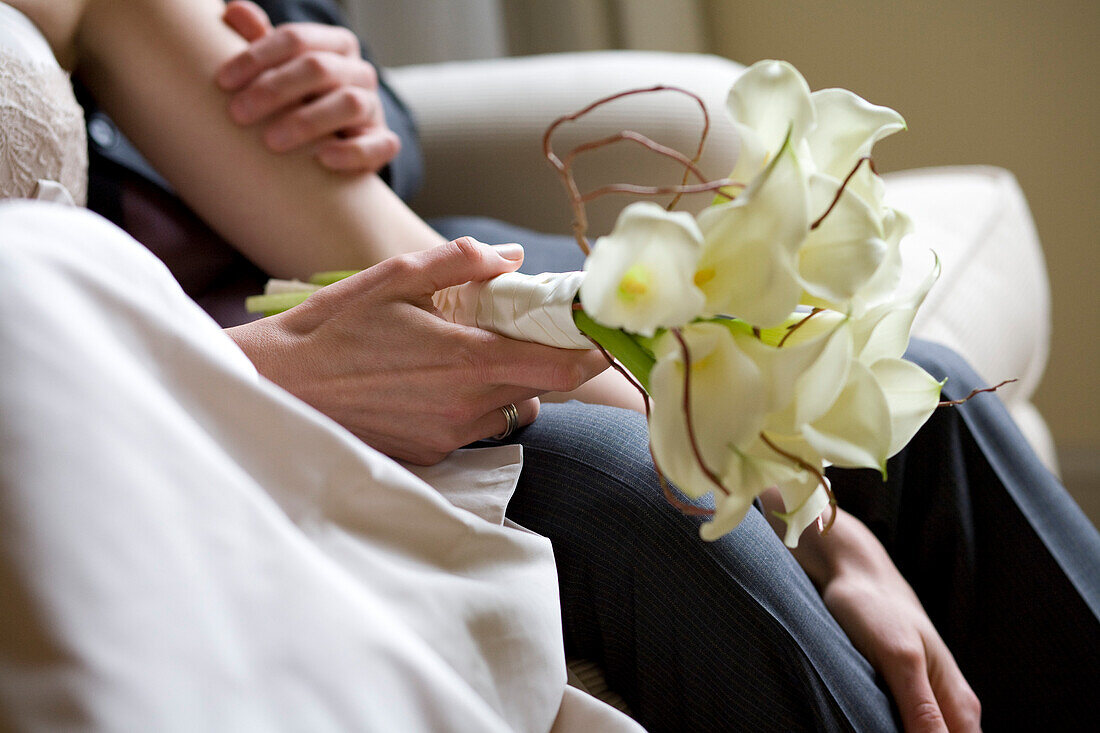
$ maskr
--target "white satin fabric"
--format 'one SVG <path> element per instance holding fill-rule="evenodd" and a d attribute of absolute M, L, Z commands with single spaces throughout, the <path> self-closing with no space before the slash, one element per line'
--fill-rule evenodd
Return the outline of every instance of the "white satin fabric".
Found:
<path fill-rule="evenodd" d="M 437 490 L 260 376 L 243 353 L 185 296 L 160 262 L 113 226 L 86 211 L 44 203 L 0 203 L 0 409 L 0 729 L 472 731 L 641 730 L 624 716 L 566 688 L 555 569 L 549 542 L 504 521 L 499 485 L 514 486 L 521 456 L 515 446 L 461 457 L 457 467 L 484 482 L 459 482 L 467 512 Z M 439 468 L 423 472 L 446 491 L 450 478 Z"/>
<path fill-rule="evenodd" d="M 584 276 L 584 272 L 530 274 L 508 273 L 484 282 L 473 282 L 451 287 L 436 293 L 433 299 L 443 318 L 463 325 L 474 326 L 514 338 L 566 349 L 592 349 L 594 344 L 574 325 L 572 314 L 573 302 Z"/>

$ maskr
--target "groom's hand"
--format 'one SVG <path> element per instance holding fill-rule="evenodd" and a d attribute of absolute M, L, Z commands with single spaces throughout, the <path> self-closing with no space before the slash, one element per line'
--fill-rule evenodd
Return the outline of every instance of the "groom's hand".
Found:
<path fill-rule="evenodd" d="M 311 23 L 288 23 L 273 28 L 264 10 L 248 0 L 233 0 L 227 6 L 222 20 L 249 43 L 248 48 L 222 64 L 215 80 L 224 91 L 230 92 L 229 114 L 240 125 L 264 124 L 263 142 L 274 152 L 285 152 L 312 145 L 319 163 L 330 169 L 343 172 L 377 172 L 396 156 L 400 148 L 400 138 L 386 126 L 375 68 L 360 57 L 359 40 L 347 28 Z"/>
<path fill-rule="evenodd" d="M 840 509 L 829 535 L 820 535 L 812 529 L 805 531 L 792 553 L 820 591 L 824 604 L 860 652 L 882 676 L 894 697 L 906 733 L 980 732 L 981 705 L 916 595 L 872 532 L 852 515 Z M 770 521 L 778 528 L 771 511 L 782 508 L 777 492 L 771 491 L 761 497 Z"/>
<path fill-rule="evenodd" d="M 570 391 L 608 366 L 598 351 L 556 349 L 449 322 L 438 316 L 431 299 L 437 290 L 471 281 L 482 281 L 519 268 L 523 250 L 517 245 L 488 246 L 463 238 L 435 248 L 390 259 L 319 291 L 300 305 L 281 314 L 227 331 L 255 364 L 260 373 L 339 422 L 371 446 L 391 456 L 424 465 L 436 463 L 457 448 L 504 431 L 506 423 L 501 407 L 515 404 L 520 426 L 535 420 L 539 407 L 538 395 L 550 391 Z"/>

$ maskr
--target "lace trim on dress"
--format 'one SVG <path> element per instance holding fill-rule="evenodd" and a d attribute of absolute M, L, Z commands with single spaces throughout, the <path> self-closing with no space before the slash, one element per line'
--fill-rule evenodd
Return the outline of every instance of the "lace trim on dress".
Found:
<path fill-rule="evenodd" d="M 56 66 L 32 63 L 0 46 L 0 198 L 34 198 L 40 179 L 56 181 L 65 187 L 78 205 L 85 205 L 87 192 L 87 149 L 83 113 L 73 94 L 68 74 Z"/>

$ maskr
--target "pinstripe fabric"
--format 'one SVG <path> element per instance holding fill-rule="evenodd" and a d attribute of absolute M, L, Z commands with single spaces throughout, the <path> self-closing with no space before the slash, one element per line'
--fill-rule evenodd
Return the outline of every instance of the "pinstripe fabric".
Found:
<path fill-rule="evenodd" d="M 568 652 L 598 661 L 606 671 L 609 685 L 623 696 L 638 719 L 651 731 L 785 730 L 880 730 L 892 727 L 888 700 L 875 685 L 874 675 L 826 611 L 811 584 L 760 515 L 754 512 L 733 534 L 711 545 L 698 539 L 698 520 L 682 516 L 662 499 L 649 461 L 644 421 L 630 412 L 575 404 L 546 406 L 538 421 L 520 433 L 525 457 L 524 474 L 508 512 L 516 521 L 551 538 L 558 563 Z"/>
<path fill-rule="evenodd" d="M 698 521 L 680 515 L 662 499 L 648 458 L 644 420 L 623 411 L 572 403 L 545 406 L 539 420 L 515 436 L 525 449 L 525 471 L 509 512 L 513 519 L 553 540 L 558 565 L 568 652 L 598 661 L 641 723 L 652 731 L 791 730 L 889 730 L 895 726 L 891 703 L 874 674 L 824 608 L 814 588 L 758 513 L 753 512 L 733 534 L 711 545 L 697 538 Z M 832 471 L 840 502 L 872 527 L 916 589 L 982 699 L 987 729 L 998 729 L 1030 719 L 1078 724 L 1095 718 L 1090 689 L 1100 677 L 1100 537 L 1029 450 L 995 396 L 983 395 L 961 409 L 941 409 L 909 448 L 892 461 L 887 485 L 874 472 Z M 948 397 L 964 396 L 976 384 L 977 377 L 950 350 L 916 343 L 910 356 L 949 381 Z"/>

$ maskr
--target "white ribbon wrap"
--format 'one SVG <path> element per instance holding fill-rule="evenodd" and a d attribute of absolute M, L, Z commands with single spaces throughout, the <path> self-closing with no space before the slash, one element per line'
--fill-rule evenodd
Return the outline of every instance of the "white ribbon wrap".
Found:
<path fill-rule="evenodd" d="M 584 277 L 583 271 L 562 273 L 545 273 L 532 276 L 519 273 L 507 273 L 485 282 L 471 282 L 438 291 L 433 298 L 434 304 L 444 318 L 452 322 L 488 330 L 513 338 L 568 349 L 592 349 L 594 344 L 574 325 L 572 310 L 573 302 Z"/>

